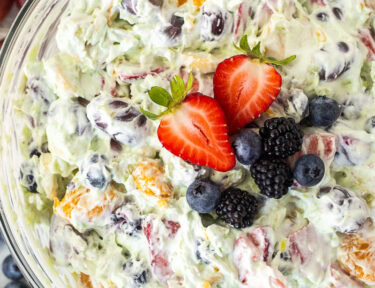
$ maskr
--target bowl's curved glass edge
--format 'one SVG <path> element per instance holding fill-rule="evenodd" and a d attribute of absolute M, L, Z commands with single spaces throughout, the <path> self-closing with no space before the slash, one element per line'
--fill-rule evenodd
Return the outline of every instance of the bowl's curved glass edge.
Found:
<path fill-rule="evenodd" d="M 6 217 L 4 213 L 3 205 L 0 205 L 0 224 L 1 222 L 0 228 L 3 236 L 8 246 L 20 269 L 25 277 L 27 282 L 34 287 L 38 287 L 43 288 L 42 284 L 36 279 L 35 274 L 32 270 L 28 265 L 23 265 L 26 261 L 26 260 L 19 249 L 9 227 L 9 223 L 5 221 Z M 13 23 L 9 33 L 6 38 L 1 49 L 0 54 L 0 80 L 3 76 L 6 64 L 6 60 L 7 52 L 11 43 L 16 35 L 17 30 L 35 0 L 28 0 L 22 8 Z"/>
<path fill-rule="evenodd" d="M 0 195 L 0 228 L 8 245 L 10 250 L 19 266 L 27 281 L 31 286 L 36 288 L 55 287 L 47 272 L 44 270 L 39 258 L 34 254 L 31 246 L 33 241 L 28 242 L 28 237 L 22 233 L 15 233 L 15 231 L 20 232 L 21 226 L 25 226 L 25 223 L 19 227 L 13 224 L 20 221 L 14 220 L 18 217 L 15 212 L 11 215 L 5 205 L 13 206 L 19 204 L 19 199 L 12 198 L 9 192 L 10 187 L 14 187 L 14 183 L 5 177 L 6 174 L 14 174 L 13 169 L 9 167 L 6 161 L 2 161 L 0 169 L 0 190 L 2 195 Z M 19 52 L 20 48 L 16 45 L 23 31 L 24 25 L 28 20 L 34 8 L 42 1 L 32 0 L 27 0 L 14 22 L 0 52 L 0 89 L 3 99 L 7 94 L 14 81 L 13 77 L 8 76 L 9 72 L 20 71 L 19 69 L 22 65 L 9 68 L 10 54 L 9 49 Z M 6 146 L 15 139 L 8 140 L 1 139 L 0 150 L 3 160 L 7 158 L 12 160 L 13 152 Z M 1 138 L 17 138 L 11 133 L 14 128 L 14 123 L 7 123 L 3 122 L 0 131 Z M 12 113 L 11 101 L 0 101 L 1 105 L 1 119 L 9 118 Z M 26 47 L 22 47 L 25 51 L 21 59 L 13 64 L 22 64 L 27 54 L 32 46 L 32 41 Z M 46 0 L 42 3 L 52 2 L 51 10 L 59 0 Z M 33 267 L 29 262 L 33 262 Z"/>

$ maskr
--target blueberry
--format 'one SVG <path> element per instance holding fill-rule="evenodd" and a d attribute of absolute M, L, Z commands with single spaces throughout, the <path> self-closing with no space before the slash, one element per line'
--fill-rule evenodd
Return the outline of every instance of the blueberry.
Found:
<path fill-rule="evenodd" d="M 4 260 L 2 264 L 2 270 L 4 274 L 8 279 L 17 281 L 23 278 L 23 276 L 16 263 L 11 255 L 8 255 Z"/>
<path fill-rule="evenodd" d="M 188 203 L 192 209 L 201 213 L 208 213 L 215 209 L 219 202 L 221 196 L 220 187 L 208 179 L 197 179 L 188 188 L 186 197 Z"/>
<path fill-rule="evenodd" d="M 337 44 L 338 48 L 341 52 L 345 53 L 349 51 L 349 47 L 347 43 L 340 41 L 342 42 L 338 42 Z"/>
<path fill-rule="evenodd" d="M 236 135 L 232 145 L 234 149 L 236 156 L 239 162 L 245 165 L 250 165 L 259 159 L 262 153 L 262 144 L 261 137 L 250 129 L 242 129 L 238 135 Z"/>
<path fill-rule="evenodd" d="M 320 127 L 327 127 L 332 125 L 339 117 L 341 113 L 340 107 L 337 101 L 328 97 L 324 96 L 319 96 L 312 99 L 309 104 L 309 121 L 313 126 Z"/>
<path fill-rule="evenodd" d="M 313 154 L 307 154 L 302 156 L 297 160 L 296 165 L 294 171 L 294 176 L 298 183 L 304 186 L 310 187 L 317 185 L 321 181 L 323 177 L 325 172 L 325 168 L 324 163 L 319 157 Z"/>
<path fill-rule="evenodd" d="M 92 187 L 97 189 L 104 190 L 112 179 L 112 176 L 110 172 L 110 168 L 108 166 L 108 162 L 107 158 L 103 155 L 96 153 L 88 156 L 85 160 L 82 165 L 81 172 L 87 180 L 88 187 Z"/>
<path fill-rule="evenodd" d="M 23 282 L 10 282 L 12 283 L 8 283 L 5 287 L 6 288 L 28 288 L 28 286 Z"/>
<path fill-rule="evenodd" d="M 33 167 L 28 163 L 26 161 L 25 163 L 21 165 L 20 172 L 20 181 L 22 186 L 26 188 L 25 189 L 32 193 L 38 193 L 37 188 L 38 188 L 34 175 Z"/>
<path fill-rule="evenodd" d="M 148 270 L 145 270 L 141 272 L 141 273 L 134 276 L 134 281 L 136 285 L 142 286 L 142 285 L 147 283 L 148 282 L 150 278 L 150 274 Z"/>
<path fill-rule="evenodd" d="M 371 116 L 373 117 L 368 118 L 365 123 L 365 127 L 364 127 L 366 132 L 370 134 L 371 134 L 375 133 L 375 116 Z"/>
<path fill-rule="evenodd" d="M 338 20 L 341 20 L 343 16 L 343 13 L 341 9 L 337 7 L 334 7 L 332 10 L 333 13 Z"/>
<path fill-rule="evenodd" d="M 116 209 L 112 217 L 112 224 L 116 227 L 118 231 L 122 232 L 130 236 L 138 236 L 142 229 L 142 220 L 138 210 L 135 205 L 129 204 L 125 204 Z"/>
<path fill-rule="evenodd" d="M 329 17 L 329 15 L 327 13 L 323 12 L 319 12 L 316 16 L 316 17 L 319 21 L 326 22 L 328 21 Z"/>

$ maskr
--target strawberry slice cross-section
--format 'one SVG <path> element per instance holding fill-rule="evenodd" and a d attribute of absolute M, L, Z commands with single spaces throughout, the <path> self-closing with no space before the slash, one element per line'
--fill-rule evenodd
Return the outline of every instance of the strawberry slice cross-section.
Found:
<path fill-rule="evenodd" d="M 161 118 L 160 124 L 157 132 L 159 140 L 163 146 L 173 154 L 188 162 L 202 166 L 207 166 L 221 172 L 225 172 L 234 168 L 236 160 L 233 148 L 230 142 L 225 114 L 216 100 L 200 93 L 192 93 L 188 94 L 193 87 L 194 83 L 194 78 L 191 73 L 186 84 L 180 76 L 175 76 L 170 83 L 171 93 L 160 87 L 152 87 L 149 93 L 151 100 L 155 103 L 166 108 L 162 113 L 158 115 L 145 110 L 141 107 L 141 111 L 149 118 L 155 120 Z"/>
<path fill-rule="evenodd" d="M 231 169 L 235 166 L 235 158 L 232 147 L 229 140 L 227 127 L 224 114 L 217 102 L 213 98 L 197 93 L 187 96 L 182 104 L 172 113 L 165 115 L 161 121 L 158 131 L 158 138 L 166 149 L 185 160 L 196 164 L 213 168 L 219 171 L 227 171 Z"/>
<path fill-rule="evenodd" d="M 268 109 L 280 92 L 282 81 L 280 74 L 270 65 L 262 63 L 256 59 L 252 59 L 246 55 L 237 55 L 220 63 L 214 77 L 214 90 L 215 98 L 220 104 L 227 118 L 230 134 L 234 134 L 246 125 L 250 123 L 262 113 Z"/>

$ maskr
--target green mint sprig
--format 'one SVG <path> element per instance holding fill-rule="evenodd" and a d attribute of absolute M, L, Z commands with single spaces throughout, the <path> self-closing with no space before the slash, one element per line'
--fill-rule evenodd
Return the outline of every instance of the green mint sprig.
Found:
<path fill-rule="evenodd" d="M 159 105 L 168 108 L 160 114 L 155 114 L 151 112 L 144 110 L 141 106 L 140 110 L 145 116 L 152 120 L 156 120 L 168 113 L 172 111 L 174 107 L 175 107 L 183 101 L 191 89 L 193 85 L 194 78 L 191 72 L 189 78 L 186 84 L 180 76 L 174 76 L 170 83 L 170 88 L 171 92 L 170 92 L 163 88 L 155 86 L 150 89 L 148 93 L 151 100 L 155 103 Z"/>
<path fill-rule="evenodd" d="M 244 35 L 241 39 L 238 46 L 234 43 L 235 48 L 241 51 L 242 52 L 244 52 L 252 58 L 258 59 L 261 61 L 260 62 L 274 65 L 279 66 L 287 65 L 291 63 L 292 61 L 296 59 L 296 55 L 293 55 L 282 60 L 277 60 L 276 58 L 272 57 L 267 57 L 262 54 L 260 50 L 260 42 L 258 42 L 254 48 L 250 48 L 248 41 L 247 35 Z"/>

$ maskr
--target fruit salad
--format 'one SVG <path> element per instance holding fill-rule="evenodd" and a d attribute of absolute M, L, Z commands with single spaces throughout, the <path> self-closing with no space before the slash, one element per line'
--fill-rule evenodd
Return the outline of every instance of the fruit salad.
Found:
<path fill-rule="evenodd" d="M 34 52 L 26 56 L 28 64 L 24 71 L 24 86 L 13 103 L 22 160 L 18 176 L 30 225 L 34 225 L 41 241 L 66 287 L 125 288 L 137 287 L 204 288 L 336 288 L 375 287 L 375 189 L 373 183 L 375 172 L 375 16 L 373 0 L 72 0 L 57 26 L 56 51 L 41 61 Z"/>

